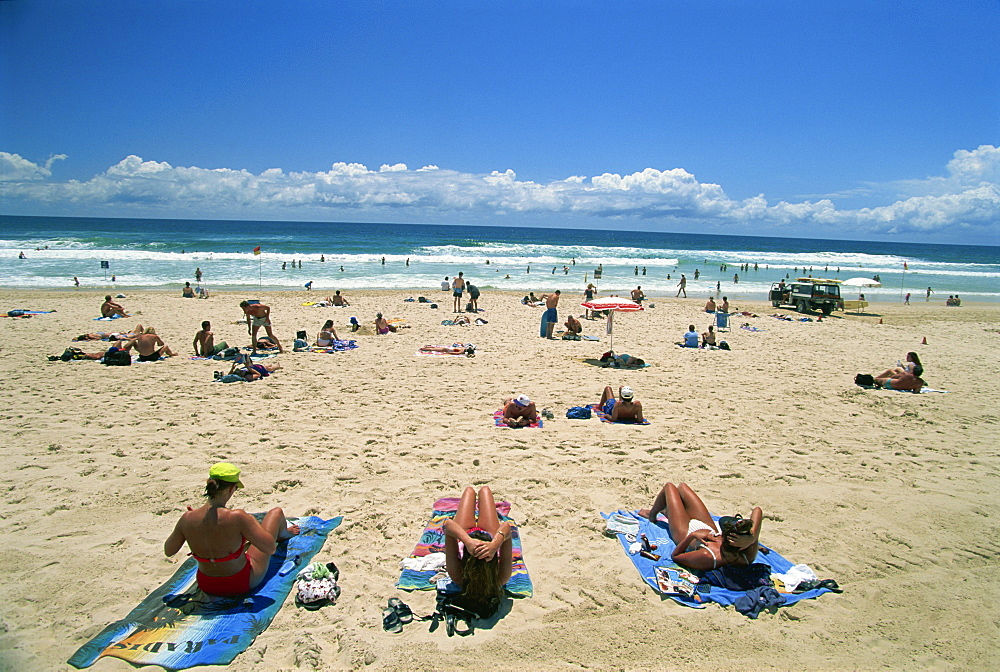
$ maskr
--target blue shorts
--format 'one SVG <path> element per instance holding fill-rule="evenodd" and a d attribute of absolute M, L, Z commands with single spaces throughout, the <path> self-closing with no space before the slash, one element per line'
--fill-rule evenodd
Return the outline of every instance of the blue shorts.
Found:
<path fill-rule="evenodd" d="M 602 410 L 606 415 L 610 416 L 616 403 L 616 398 L 609 398 L 605 403 Z"/>

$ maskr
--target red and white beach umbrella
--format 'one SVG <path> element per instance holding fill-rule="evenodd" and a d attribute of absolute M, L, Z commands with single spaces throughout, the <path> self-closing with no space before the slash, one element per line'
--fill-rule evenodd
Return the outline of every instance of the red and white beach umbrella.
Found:
<path fill-rule="evenodd" d="M 598 298 L 582 303 L 581 306 L 593 311 L 609 311 L 608 316 L 606 332 L 610 337 L 610 349 L 613 353 L 613 315 L 617 312 L 636 312 L 645 310 L 642 305 L 632 300 L 611 296 L 607 297 Z"/>

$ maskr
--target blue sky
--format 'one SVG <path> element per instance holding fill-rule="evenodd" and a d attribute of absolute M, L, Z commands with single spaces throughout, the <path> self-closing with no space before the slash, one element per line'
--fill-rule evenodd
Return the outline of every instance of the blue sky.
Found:
<path fill-rule="evenodd" d="M 771 2 L 432 2 L 98 2 L 0 1 L 0 195 L 5 213 L 618 227 L 649 230 L 997 244 L 1000 236 L 1000 2 L 833 3 Z"/>

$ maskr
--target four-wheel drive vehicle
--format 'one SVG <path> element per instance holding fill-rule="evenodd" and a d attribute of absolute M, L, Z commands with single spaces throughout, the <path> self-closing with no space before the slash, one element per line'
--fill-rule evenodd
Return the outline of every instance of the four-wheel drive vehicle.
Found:
<path fill-rule="evenodd" d="M 774 307 L 785 306 L 792 306 L 799 312 L 821 311 L 824 315 L 828 315 L 835 309 L 843 309 L 843 300 L 840 294 L 840 281 L 836 280 L 812 278 L 798 278 L 788 283 L 783 281 L 772 284 L 769 294 L 769 299 Z"/>

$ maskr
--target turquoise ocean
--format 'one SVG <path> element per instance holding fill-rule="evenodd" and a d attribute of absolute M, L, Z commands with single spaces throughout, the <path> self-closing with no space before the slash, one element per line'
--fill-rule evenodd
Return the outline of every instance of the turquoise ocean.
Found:
<path fill-rule="evenodd" d="M 966 301 L 1000 302 L 1000 247 L 622 231 L 617 230 L 353 223 L 0 216 L 0 287 L 30 289 L 72 288 L 75 275 L 83 288 L 179 290 L 186 280 L 196 286 L 195 269 L 202 270 L 202 285 L 211 290 L 259 288 L 270 290 L 301 290 L 309 280 L 317 293 L 370 289 L 432 290 L 460 271 L 484 290 L 542 291 L 580 291 L 589 282 L 597 282 L 600 295 L 625 292 L 639 286 L 650 296 L 673 296 L 681 274 L 686 275 L 688 296 L 705 297 L 719 293 L 734 299 L 764 299 L 772 281 L 806 275 L 839 279 L 881 277 L 881 288 L 844 289 L 845 297 L 862 290 L 870 301 L 899 301 L 906 292 L 923 301 L 927 287 L 933 288 L 932 300 L 958 294 Z M 598 266 L 603 271 L 599 280 L 593 278 Z"/>

